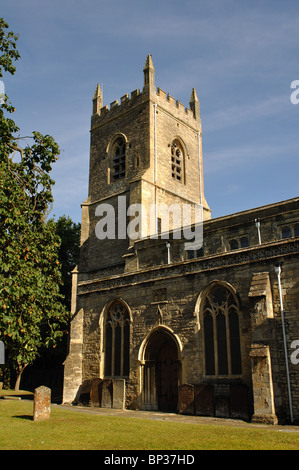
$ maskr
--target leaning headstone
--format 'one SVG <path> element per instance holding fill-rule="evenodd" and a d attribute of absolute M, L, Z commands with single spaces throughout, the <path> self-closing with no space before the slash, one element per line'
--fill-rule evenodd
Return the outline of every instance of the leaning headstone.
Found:
<path fill-rule="evenodd" d="M 34 392 L 34 401 L 33 420 L 35 421 L 39 421 L 46 420 L 50 418 L 51 392 L 51 389 L 45 386 L 41 386 L 37 388 L 36 388 Z"/>
<path fill-rule="evenodd" d="M 123 379 L 114 379 L 113 382 L 113 401 L 112 408 L 117 409 L 124 409 L 125 407 L 125 380 Z"/>

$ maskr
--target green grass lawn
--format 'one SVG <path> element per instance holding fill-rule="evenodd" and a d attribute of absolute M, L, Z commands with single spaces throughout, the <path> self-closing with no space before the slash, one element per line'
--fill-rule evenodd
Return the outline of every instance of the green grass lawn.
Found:
<path fill-rule="evenodd" d="M 270 428 L 227 426 L 219 425 L 178 423 L 136 418 L 95 415 L 52 407 L 50 420 L 35 423 L 32 418 L 33 414 L 33 402 L 23 400 L 19 401 L 0 400 L 0 450 L 7 450 L 76 450 L 203 450 L 235 450 L 239 449 L 260 450 L 299 450 L 299 432 L 283 432 Z"/>

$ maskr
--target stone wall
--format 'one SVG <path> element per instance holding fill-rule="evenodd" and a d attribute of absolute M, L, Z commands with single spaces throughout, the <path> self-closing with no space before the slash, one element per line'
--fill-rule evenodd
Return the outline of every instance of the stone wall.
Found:
<path fill-rule="evenodd" d="M 159 339 L 175 351 L 175 358 L 179 401 L 178 410 L 193 410 L 198 414 L 237 417 L 254 414 L 255 419 L 276 423 L 276 415 L 281 420 L 290 418 L 282 332 L 281 309 L 275 265 L 283 262 L 281 279 L 288 354 L 293 341 L 299 340 L 299 272 L 298 265 L 299 243 L 299 198 L 281 202 L 210 220 L 210 210 L 204 196 L 199 102 L 193 89 L 189 109 L 155 86 L 153 63 L 148 55 L 142 92 L 137 90 L 103 108 L 98 87 L 91 124 L 90 174 L 88 198 L 82 205 L 81 257 L 74 275 L 70 347 L 65 366 L 64 401 L 78 401 L 91 380 L 109 380 L 117 377 L 104 377 L 105 326 L 109 305 L 118 299 L 127 309 L 130 320 L 129 352 L 130 358 L 130 373 L 125 378 L 126 406 L 132 408 L 145 406 L 154 409 L 158 408 L 156 373 L 153 364 L 159 357 L 154 351 Z M 137 240 L 122 238 L 99 240 L 96 231 L 99 218 L 95 213 L 99 204 L 109 204 L 114 212 L 116 229 L 119 219 L 134 202 L 147 208 L 153 204 L 202 204 L 204 221 L 202 225 L 203 244 L 200 250 L 186 251 L 184 236 L 176 239 L 176 232 L 170 233 L 169 240 L 147 237 Z M 210 286 L 223 285 L 235 296 L 238 312 L 242 370 L 239 374 L 209 375 L 205 373 L 205 352 L 202 301 Z M 111 177 L 112 163 L 111 146 L 117 136 L 122 136 L 126 146 L 126 176 L 115 181 Z M 171 173 L 171 145 L 176 138 L 184 152 L 182 181 L 173 180 Z M 299 365 L 289 362 L 294 417 L 299 421 Z M 148 384 L 147 403 L 142 403 L 146 369 Z M 119 212 L 119 197 L 126 202 Z M 141 235 L 154 235 L 151 230 Z"/>
<path fill-rule="evenodd" d="M 78 283 L 78 309 L 84 311 L 82 381 L 94 377 L 103 376 L 103 341 L 102 318 L 106 305 L 113 300 L 121 298 L 129 305 L 132 314 L 130 356 L 130 377 L 126 379 L 127 406 L 136 407 L 141 393 L 139 352 L 144 338 L 155 328 L 159 326 L 169 328 L 180 340 L 182 345 L 181 360 L 182 367 L 181 382 L 195 384 L 206 383 L 215 384 L 240 382 L 252 390 L 252 343 L 268 347 L 270 352 L 274 399 L 273 406 L 277 415 L 281 418 L 288 416 L 288 400 L 282 339 L 280 309 L 278 293 L 277 277 L 274 271 L 275 264 L 283 260 L 282 290 L 284 300 L 288 344 L 297 339 L 298 333 L 298 293 L 299 277 L 297 268 L 299 247 L 298 240 L 294 238 L 248 248 L 236 251 L 168 265 L 155 267 L 104 279 Z M 202 320 L 200 316 L 200 294 L 214 280 L 229 283 L 235 290 L 241 304 L 242 376 L 236 379 L 230 378 L 221 380 L 204 377 L 203 368 Z M 298 366 L 290 364 L 291 380 L 294 399 L 294 415 L 298 417 Z M 260 313 L 267 303 L 266 293 L 271 294 L 272 313 L 264 315 Z M 263 290 L 257 290 L 259 279 L 265 280 L 265 272 L 267 281 Z M 163 290 L 163 301 L 156 297 Z M 253 291 L 257 294 L 253 305 Z M 254 311 L 260 316 L 256 317 Z"/>

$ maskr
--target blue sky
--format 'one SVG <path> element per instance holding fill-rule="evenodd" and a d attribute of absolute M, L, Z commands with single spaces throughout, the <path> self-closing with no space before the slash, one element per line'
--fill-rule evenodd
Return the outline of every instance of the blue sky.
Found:
<path fill-rule="evenodd" d="M 133 0 L 86 0 L 81 2 L 73 0 L 12 0 L 2 3 L 0 15 L 8 22 L 10 29 L 19 34 L 18 48 L 21 54 L 15 76 L 4 76 L 5 90 L 17 110 L 14 116 L 23 137 L 35 130 L 52 135 L 60 145 L 61 153 L 52 175 L 55 180 L 53 216 L 68 215 L 76 222 L 81 220 L 81 203 L 86 199 L 88 191 L 89 134 L 92 99 L 97 83 L 103 85 L 105 106 L 123 95 L 143 86 L 143 69 L 147 54 L 151 54 L 156 71 L 155 84 L 188 107 L 192 88 L 196 88 L 200 103 L 203 132 L 204 177 L 206 198 L 212 210 L 212 218 L 298 196 L 299 150 L 299 106 L 291 103 L 291 82 L 299 79 L 299 23 L 298 0 L 251 0 L 152 0 L 148 2 Z"/>

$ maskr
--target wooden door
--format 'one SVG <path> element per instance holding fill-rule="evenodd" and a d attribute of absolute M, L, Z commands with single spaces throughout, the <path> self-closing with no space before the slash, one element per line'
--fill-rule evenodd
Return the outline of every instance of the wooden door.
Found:
<path fill-rule="evenodd" d="M 178 366 L 177 347 L 172 343 L 168 341 L 162 345 L 159 351 L 157 365 L 157 382 L 158 406 L 160 411 L 177 412 L 178 396 Z"/>

